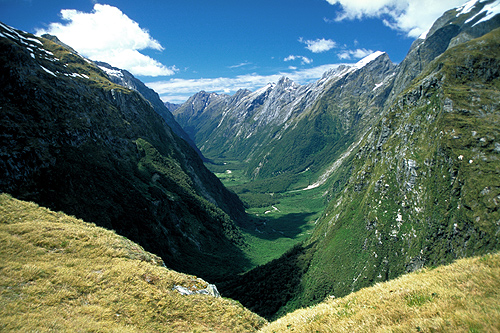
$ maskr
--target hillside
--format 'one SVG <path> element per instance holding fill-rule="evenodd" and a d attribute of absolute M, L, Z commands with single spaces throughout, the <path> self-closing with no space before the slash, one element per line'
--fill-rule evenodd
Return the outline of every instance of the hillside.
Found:
<path fill-rule="evenodd" d="M 500 255 L 492 254 L 477 258 L 459 260 L 451 265 L 420 270 L 397 279 L 364 289 L 343 298 L 328 298 L 319 305 L 291 313 L 270 324 L 232 300 L 205 295 L 181 295 L 173 286 L 182 286 L 194 290 L 204 289 L 208 283 L 194 276 L 178 273 L 163 266 L 161 258 L 146 251 L 140 246 L 113 232 L 64 214 L 52 211 L 32 203 L 17 200 L 6 194 L 1 194 L 0 202 L 0 331 L 63 331 L 138 332 L 151 331 L 174 332 L 253 332 L 259 329 L 263 332 L 310 332 L 407 331 L 496 331 L 500 326 L 500 310 L 498 303 L 500 284 Z"/>
<path fill-rule="evenodd" d="M 142 95 L 135 91 L 113 83 L 102 69 L 63 45 L 0 24 L 0 80 L 2 84 L 0 95 L 0 191 L 91 221 L 127 237 L 160 256 L 171 268 L 210 278 L 215 278 L 245 270 L 249 266 L 240 249 L 244 242 L 235 222 L 245 218 L 243 205 L 237 196 L 227 190 L 217 178 L 206 168 L 197 153 L 183 140 L 176 135 Z"/>
<path fill-rule="evenodd" d="M 142 247 L 115 233 L 59 212 L 54 212 L 33 203 L 23 202 L 2 193 L 0 200 L 0 331 L 39 332 L 57 331 L 132 332 L 251 332 L 262 326 L 266 321 L 231 300 L 201 294 L 184 296 L 172 287 L 177 286 L 200 290 L 207 287 L 206 282 L 194 276 L 178 273 L 163 266 L 163 261 L 157 256 L 145 251 Z"/>
<path fill-rule="evenodd" d="M 489 254 L 485 256 L 459 260 L 450 265 L 420 270 L 385 283 L 379 283 L 372 287 L 366 288 L 342 298 L 327 297 L 325 301 L 315 306 L 293 312 L 265 326 L 258 332 L 429 332 L 498 332 L 500 328 L 500 309 L 498 301 L 500 297 L 500 254 Z"/>

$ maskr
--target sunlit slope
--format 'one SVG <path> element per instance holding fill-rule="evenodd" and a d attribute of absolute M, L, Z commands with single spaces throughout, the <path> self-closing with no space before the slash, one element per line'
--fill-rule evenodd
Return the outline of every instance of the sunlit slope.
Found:
<path fill-rule="evenodd" d="M 500 325 L 500 254 L 490 254 L 485 256 L 460 260 L 448 266 L 443 266 L 433 269 L 423 269 L 388 282 L 378 284 L 341 298 L 329 298 L 316 306 L 295 311 L 263 328 L 262 332 L 434 332 L 499 332 Z"/>
<path fill-rule="evenodd" d="M 193 276 L 178 273 L 163 266 L 162 260 L 131 241 L 110 231 L 59 212 L 54 212 L 31 203 L 17 200 L 3 193 L 0 197 L 0 331 L 41 332 L 49 331 L 150 332 L 202 332 L 206 331 L 229 332 L 251 332 L 264 324 L 264 320 L 231 300 L 204 295 L 181 296 L 177 291 L 172 289 L 174 285 L 202 289 L 206 287 L 206 282 Z"/>

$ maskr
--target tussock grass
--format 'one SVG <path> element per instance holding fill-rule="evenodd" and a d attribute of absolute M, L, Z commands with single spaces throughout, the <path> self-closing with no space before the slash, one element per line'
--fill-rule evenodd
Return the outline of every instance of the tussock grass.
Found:
<path fill-rule="evenodd" d="M 138 245 L 110 231 L 67 215 L 42 208 L 34 204 L 17 200 L 3 193 L 0 197 L 0 331 L 43 332 L 47 331 L 152 332 L 202 332 L 206 331 L 227 332 L 251 332 L 263 325 L 265 321 L 232 300 L 202 295 L 182 296 L 172 288 L 175 284 L 198 289 L 206 287 L 206 282 L 193 276 L 178 273 L 163 267 L 161 258 L 145 251 Z"/>
<path fill-rule="evenodd" d="M 425 269 L 406 275 L 394 280 L 366 288 L 342 298 L 335 299 L 329 298 L 317 306 L 301 309 L 289 314 L 261 329 L 261 332 L 463 332 L 500 332 L 500 254 L 489 254 L 485 256 L 459 260 L 450 265 L 431 269 Z"/>

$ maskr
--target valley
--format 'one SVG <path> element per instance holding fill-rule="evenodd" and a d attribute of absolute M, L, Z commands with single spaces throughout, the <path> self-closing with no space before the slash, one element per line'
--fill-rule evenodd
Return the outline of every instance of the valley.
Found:
<path fill-rule="evenodd" d="M 244 251 L 255 266 L 262 265 L 280 256 L 294 246 L 304 241 L 311 235 L 312 231 L 326 204 L 324 188 L 320 187 L 307 190 L 304 189 L 310 184 L 308 172 L 303 173 L 297 184 L 293 186 L 298 189 L 280 193 L 269 192 L 263 185 L 258 186 L 244 175 L 241 163 L 234 162 L 221 162 L 216 165 L 206 163 L 207 167 L 217 176 L 228 189 L 234 191 L 243 201 L 246 207 L 246 212 L 250 215 L 250 220 L 240 227 L 248 246 Z"/>
<path fill-rule="evenodd" d="M 236 331 L 493 331 L 500 326 L 499 290 L 500 212 L 500 0 L 483 0 L 447 10 L 426 33 L 415 40 L 403 61 L 394 64 L 387 53 L 375 51 L 356 63 L 331 68 L 316 81 L 301 85 L 284 76 L 254 91 L 241 89 L 232 95 L 200 91 L 179 106 L 163 102 L 157 93 L 125 70 L 85 58 L 53 35 L 36 36 L 0 23 L 0 282 L 0 330 L 15 331 L 87 330 L 92 331 Z M 215 284 L 222 297 L 197 293 Z"/>

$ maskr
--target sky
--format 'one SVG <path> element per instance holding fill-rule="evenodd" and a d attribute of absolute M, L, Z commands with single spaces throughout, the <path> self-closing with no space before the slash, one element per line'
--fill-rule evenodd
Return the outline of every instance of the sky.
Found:
<path fill-rule="evenodd" d="M 39 35 L 46 33 L 54 35 L 89 59 L 107 62 L 114 66 L 127 70 L 156 91 L 165 102 L 181 103 L 199 91 L 233 94 L 239 89 L 255 90 L 269 83 L 278 81 L 281 76 L 286 76 L 302 85 L 318 79 L 329 69 L 345 63 L 354 63 L 376 51 L 386 52 L 395 64 L 403 60 L 414 40 L 429 28 L 444 11 L 465 4 L 466 0 L 142 0 L 0 0 L 0 21 L 15 28 Z"/>

